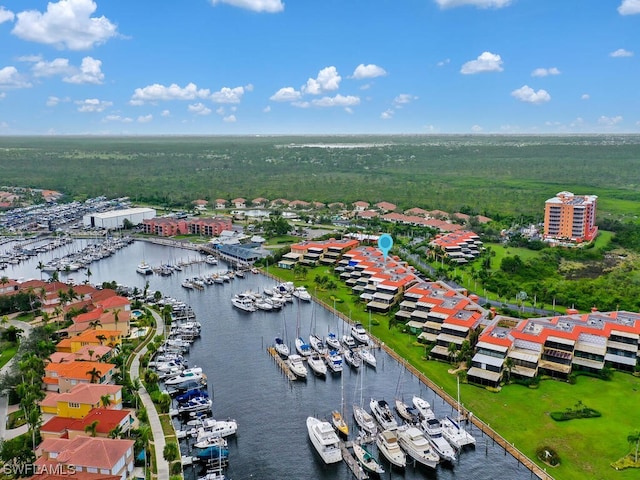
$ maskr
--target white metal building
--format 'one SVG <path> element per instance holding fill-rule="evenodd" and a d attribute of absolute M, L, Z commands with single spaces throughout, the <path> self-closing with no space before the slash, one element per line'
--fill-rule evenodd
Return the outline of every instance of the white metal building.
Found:
<path fill-rule="evenodd" d="M 134 225 L 142 224 L 143 220 L 154 218 L 157 210 L 149 208 L 128 208 L 130 209 L 117 210 L 105 212 L 88 214 L 83 216 L 83 226 L 92 228 L 115 229 L 122 228 L 125 219 L 129 221 Z"/>

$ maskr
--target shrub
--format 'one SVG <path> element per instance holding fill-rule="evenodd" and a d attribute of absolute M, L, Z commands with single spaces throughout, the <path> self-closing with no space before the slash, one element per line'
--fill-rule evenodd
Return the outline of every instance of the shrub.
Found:
<path fill-rule="evenodd" d="M 536 454 L 538 459 L 546 464 L 553 466 L 558 466 L 560 463 L 560 458 L 556 452 L 550 447 L 546 446 L 542 446 L 536 450 Z"/>

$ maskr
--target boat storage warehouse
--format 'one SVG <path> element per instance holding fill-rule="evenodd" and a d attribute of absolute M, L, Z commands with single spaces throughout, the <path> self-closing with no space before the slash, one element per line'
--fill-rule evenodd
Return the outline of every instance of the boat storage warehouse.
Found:
<path fill-rule="evenodd" d="M 143 220 L 154 218 L 156 215 L 156 210 L 149 208 L 131 208 L 129 209 L 117 210 L 106 212 L 88 214 L 83 216 L 83 226 L 92 228 L 115 229 L 122 228 L 125 219 L 129 221 L 134 225 L 141 224 Z"/>

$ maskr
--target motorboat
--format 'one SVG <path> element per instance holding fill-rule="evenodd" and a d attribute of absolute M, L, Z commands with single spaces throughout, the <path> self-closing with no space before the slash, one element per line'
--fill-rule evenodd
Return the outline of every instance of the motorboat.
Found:
<path fill-rule="evenodd" d="M 450 463 L 455 463 L 456 459 L 456 452 L 442 434 L 442 429 L 440 421 L 436 417 L 422 421 L 420 425 L 422 429 L 426 434 L 431 443 L 432 447 L 441 459 Z"/>
<path fill-rule="evenodd" d="M 316 450 L 322 459 L 327 464 L 342 462 L 342 452 L 340 448 L 338 436 L 329 422 L 323 421 L 314 417 L 309 416 L 306 421 L 307 428 L 309 437 Z"/>
<path fill-rule="evenodd" d="M 338 410 L 334 410 L 332 413 L 332 422 L 337 432 L 341 435 L 346 438 L 349 433 L 349 428 L 342 414 Z"/>
<path fill-rule="evenodd" d="M 369 337 L 366 330 L 361 323 L 355 323 L 351 328 L 351 336 L 358 342 L 362 344 L 368 344 L 369 340 Z"/>
<path fill-rule="evenodd" d="M 216 265 L 218 264 L 218 260 L 215 256 L 211 255 L 209 255 L 205 258 L 205 262 L 210 265 Z"/>
<path fill-rule="evenodd" d="M 301 286 L 297 287 L 293 290 L 292 295 L 302 301 L 310 302 L 312 298 L 304 286 Z"/>
<path fill-rule="evenodd" d="M 429 402 L 418 396 L 414 395 L 412 401 L 413 405 L 419 412 L 421 420 L 425 420 L 431 418 L 435 418 L 435 415 L 432 410 Z"/>
<path fill-rule="evenodd" d="M 365 471 L 378 475 L 385 473 L 385 470 L 375 458 L 367 449 L 364 445 L 360 445 L 356 443 L 353 446 L 354 455 Z"/>
<path fill-rule="evenodd" d="M 284 357 L 288 357 L 290 353 L 289 347 L 288 346 L 281 337 L 276 337 L 274 341 L 274 347 L 276 351 L 280 356 Z"/>
<path fill-rule="evenodd" d="M 269 311 L 275 310 L 274 309 L 274 307 L 272 303 L 261 297 L 257 298 L 253 301 L 253 302 L 255 306 L 258 310 Z"/>
<path fill-rule="evenodd" d="M 342 344 L 348 349 L 351 349 L 356 348 L 357 345 L 354 339 L 349 335 L 343 335 L 341 339 Z"/>
<path fill-rule="evenodd" d="M 342 347 L 340 343 L 340 341 L 338 337 L 335 333 L 331 332 L 330 331 L 325 339 L 327 345 L 331 348 L 336 350 L 340 350 Z"/>
<path fill-rule="evenodd" d="M 357 424 L 362 430 L 371 435 L 375 435 L 377 431 L 377 426 L 374 417 L 370 414 L 362 407 L 359 405 L 353 404 L 353 415 L 355 420 Z"/>
<path fill-rule="evenodd" d="M 406 422 L 410 424 L 414 424 L 419 423 L 420 419 L 420 414 L 417 408 L 411 406 L 406 403 L 400 399 L 395 399 L 395 408 L 399 416 Z"/>
<path fill-rule="evenodd" d="M 316 376 L 325 377 L 327 373 L 327 367 L 324 361 L 321 356 L 317 352 L 313 352 L 307 359 L 307 363 L 313 372 Z"/>
<path fill-rule="evenodd" d="M 431 469 L 435 469 L 440 461 L 440 458 L 431 445 L 424 432 L 414 426 L 409 426 L 405 425 L 397 430 L 398 442 L 404 452 L 419 463 Z"/>
<path fill-rule="evenodd" d="M 378 367 L 377 366 L 377 362 L 376 358 L 371 351 L 369 347 L 362 347 L 358 349 L 358 354 L 362 359 L 363 363 L 364 363 L 374 368 Z"/>
<path fill-rule="evenodd" d="M 334 373 L 341 373 L 343 370 L 343 359 L 341 355 L 335 350 L 331 350 L 327 356 L 325 357 L 325 361 L 329 370 Z"/>
<path fill-rule="evenodd" d="M 460 449 L 468 445 L 475 446 L 477 440 L 471 434 L 471 433 L 464 429 L 462 425 L 450 417 L 447 416 L 441 419 L 442 435 L 455 449 Z"/>
<path fill-rule="evenodd" d="M 307 357 L 312 354 L 311 353 L 311 349 L 310 345 L 306 343 L 302 337 L 297 337 L 295 340 L 295 346 L 296 350 L 300 356 Z"/>
<path fill-rule="evenodd" d="M 406 468 L 406 456 L 398 444 L 398 439 L 396 431 L 392 430 L 384 430 L 376 435 L 376 444 L 380 453 L 388 460 L 391 465 L 401 468 Z"/>
<path fill-rule="evenodd" d="M 197 442 L 213 437 L 226 437 L 234 435 L 237 433 L 238 425 L 236 421 L 231 419 L 225 420 L 217 420 L 210 418 L 200 420 L 200 426 L 195 428 L 190 432 L 191 436 L 195 437 Z"/>
<path fill-rule="evenodd" d="M 195 388 L 197 389 L 192 389 L 185 392 L 185 393 L 181 394 L 176 397 L 176 401 L 179 403 L 184 403 L 194 398 L 198 398 L 202 397 L 207 398 L 209 397 L 207 390 L 202 388 Z"/>
<path fill-rule="evenodd" d="M 383 430 L 389 429 L 393 429 L 398 428 L 398 424 L 387 402 L 384 399 L 378 400 L 372 398 L 370 402 L 371 413 L 382 427 Z"/>
<path fill-rule="evenodd" d="M 309 343 L 312 349 L 316 351 L 319 355 L 326 355 L 328 352 L 328 350 L 321 338 L 315 334 L 309 334 Z"/>
<path fill-rule="evenodd" d="M 195 452 L 193 456 L 197 458 L 201 462 L 214 462 L 222 460 L 226 460 L 228 457 L 228 449 L 216 445 L 212 445 L 204 449 L 201 449 Z"/>
<path fill-rule="evenodd" d="M 227 442 L 225 438 L 221 437 L 209 437 L 193 445 L 193 447 L 203 449 L 213 445 L 225 448 L 227 446 Z"/>
<path fill-rule="evenodd" d="M 144 261 L 137 265 L 136 272 L 144 275 L 149 275 L 153 274 L 153 270 L 151 266 L 147 263 Z"/>
<path fill-rule="evenodd" d="M 189 400 L 185 402 L 178 407 L 178 413 L 182 414 L 184 413 L 210 411 L 213 403 L 211 399 L 203 396 L 204 397 L 197 397 Z"/>
<path fill-rule="evenodd" d="M 348 349 L 346 349 L 343 354 L 345 360 L 347 364 L 356 369 L 360 367 L 362 363 L 362 359 L 356 351 Z"/>
<path fill-rule="evenodd" d="M 243 311 L 250 312 L 256 312 L 257 308 L 253 300 L 246 296 L 234 295 L 231 300 L 233 306 Z"/>
<path fill-rule="evenodd" d="M 306 378 L 307 374 L 307 369 L 304 364 L 303 359 L 300 355 L 294 354 L 289 355 L 286 361 L 288 368 L 293 372 L 296 377 L 301 378 Z"/>
<path fill-rule="evenodd" d="M 193 369 L 187 369 L 182 372 L 178 375 L 172 378 L 168 379 L 164 382 L 166 386 L 177 386 L 185 383 L 194 381 L 198 382 L 205 378 L 206 378 L 201 369 L 200 368 L 200 372 L 197 372 Z"/>

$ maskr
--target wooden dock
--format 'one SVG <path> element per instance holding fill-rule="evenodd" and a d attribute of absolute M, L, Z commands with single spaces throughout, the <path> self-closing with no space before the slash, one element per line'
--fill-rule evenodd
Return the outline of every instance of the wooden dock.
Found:
<path fill-rule="evenodd" d="M 291 371 L 286 363 L 278 353 L 274 347 L 268 347 L 267 350 L 268 352 L 286 375 L 290 381 L 295 381 L 297 378 L 293 372 Z"/>
<path fill-rule="evenodd" d="M 342 453 L 343 460 L 347 465 L 357 480 L 365 480 L 369 478 L 369 477 L 357 460 L 353 456 L 345 443 L 341 441 L 340 446 Z"/>

